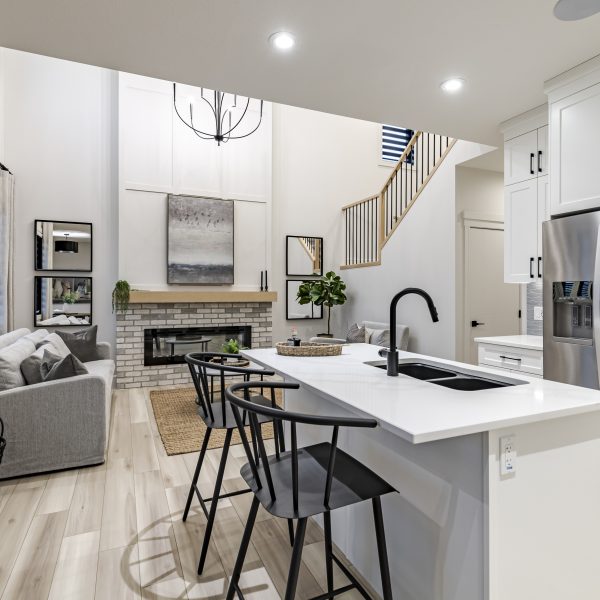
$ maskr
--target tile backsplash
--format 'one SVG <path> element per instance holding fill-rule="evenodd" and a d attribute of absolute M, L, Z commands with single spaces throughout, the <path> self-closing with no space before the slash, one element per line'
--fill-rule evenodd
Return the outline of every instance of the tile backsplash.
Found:
<path fill-rule="evenodd" d="M 527 285 L 527 334 L 532 335 L 543 335 L 543 321 L 539 320 L 534 320 L 534 306 L 543 306 L 543 285 L 541 280 L 528 284 Z"/>

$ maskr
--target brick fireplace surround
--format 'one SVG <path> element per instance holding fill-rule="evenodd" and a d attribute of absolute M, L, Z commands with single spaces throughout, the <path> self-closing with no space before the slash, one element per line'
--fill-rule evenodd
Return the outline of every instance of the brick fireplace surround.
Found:
<path fill-rule="evenodd" d="M 116 383 L 118 388 L 130 388 L 168 386 L 190 386 L 192 383 L 187 364 L 144 366 L 144 329 L 174 327 L 198 327 L 234 325 L 249 325 L 252 329 L 252 348 L 272 347 L 272 302 L 201 302 L 179 303 L 130 303 L 127 313 L 117 315 L 116 366 Z"/>

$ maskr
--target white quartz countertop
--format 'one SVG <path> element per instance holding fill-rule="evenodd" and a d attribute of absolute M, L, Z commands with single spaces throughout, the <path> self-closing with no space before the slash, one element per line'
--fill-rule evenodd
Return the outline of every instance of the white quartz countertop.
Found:
<path fill-rule="evenodd" d="M 543 350 L 543 336 L 531 335 L 513 335 L 509 336 L 481 337 L 474 338 L 474 342 L 514 347 L 528 349 L 539 350 Z"/>
<path fill-rule="evenodd" d="M 342 355 L 334 357 L 288 357 L 278 355 L 275 349 L 258 349 L 241 351 L 247 358 L 279 374 L 287 380 L 296 381 L 319 396 L 336 403 L 359 415 L 373 417 L 385 428 L 413 443 L 420 443 L 449 438 L 593 411 L 600 410 L 600 391 L 578 387 L 511 373 L 510 377 L 528 384 L 477 391 L 458 391 L 406 376 L 388 377 L 385 371 L 363 363 L 380 359 L 377 346 L 366 344 L 351 344 L 343 347 Z M 406 352 L 399 352 L 399 359 L 427 360 L 464 369 L 494 378 L 499 378 L 500 371 Z"/>

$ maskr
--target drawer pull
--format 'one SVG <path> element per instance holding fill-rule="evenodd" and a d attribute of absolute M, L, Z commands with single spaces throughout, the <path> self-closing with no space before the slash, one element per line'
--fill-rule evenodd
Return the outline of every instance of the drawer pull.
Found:
<path fill-rule="evenodd" d="M 511 356 L 500 355 L 500 357 L 501 359 L 517 361 L 517 362 L 521 362 L 522 360 L 522 358 L 510 357 Z"/>

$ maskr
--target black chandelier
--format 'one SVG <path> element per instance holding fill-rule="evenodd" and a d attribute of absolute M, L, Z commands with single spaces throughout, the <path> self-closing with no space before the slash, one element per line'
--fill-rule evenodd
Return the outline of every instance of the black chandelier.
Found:
<path fill-rule="evenodd" d="M 247 112 L 250 105 L 250 98 L 246 98 L 246 104 L 238 121 L 232 124 L 232 109 L 237 107 L 237 95 L 228 94 L 224 92 L 214 91 L 210 100 L 205 97 L 204 92 L 204 88 L 201 88 L 201 98 L 207 103 L 211 110 L 214 117 L 215 123 L 214 132 L 207 132 L 196 128 L 194 124 L 193 103 L 189 102 L 189 123 L 182 117 L 177 107 L 176 83 L 173 83 L 173 103 L 175 112 L 181 121 L 189 128 L 201 139 L 208 140 L 212 139 L 216 140 L 218 145 L 228 142 L 230 140 L 241 139 L 250 136 L 259 128 L 262 121 L 263 111 L 263 100 L 260 100 L 260 113 L 258 124 L 250 131 L 242 135 L 239 129 L 233 136 L 232 134 L 242 122 Z M 233 103 L 228 102 L 227 96 L 232 97 Z"/>

